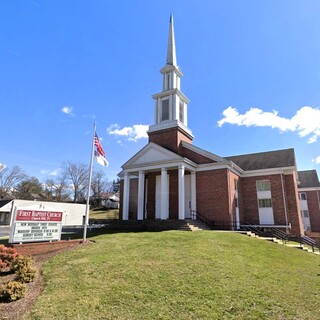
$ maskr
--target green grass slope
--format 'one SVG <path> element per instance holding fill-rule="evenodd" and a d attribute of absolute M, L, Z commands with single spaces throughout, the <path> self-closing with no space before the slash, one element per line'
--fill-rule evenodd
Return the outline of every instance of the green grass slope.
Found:
<path fill-rule="evenodd" d="M 177 232 L 172 231 L 155 233 L 124 233 L 100 235 L 93 239 L 97 242 L 57 256 L 45 264 L 43 271 L 46 283 L 45 288 L 27 319 L 238 319 L 320 319 L 320 257 L 291 248 L 238 234 L 205 231 L 201 232 Z"/>

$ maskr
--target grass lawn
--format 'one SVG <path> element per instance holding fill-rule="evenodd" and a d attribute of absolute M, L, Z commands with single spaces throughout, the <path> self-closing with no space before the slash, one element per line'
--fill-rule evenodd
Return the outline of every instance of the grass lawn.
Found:
<path fill-rule="evenodd" d="M 119 233 L 100 235 L 93 238 L 96 242 L 56 256 L 46 263 L 43 270 L 46 286 L 27 319 L 211 319 L 296 319 L 320 319 L 320 257 L 295 249 L 238 234 L 205 231 L 199 232 L 168 231 L 155 233 Z"/>
<path fill-rule="evenodd" d="M 100 208 L 90 209 L 89 218 L 92 219 L 118 219 L 119 217 L 119 209 L 110 209 Z"/>

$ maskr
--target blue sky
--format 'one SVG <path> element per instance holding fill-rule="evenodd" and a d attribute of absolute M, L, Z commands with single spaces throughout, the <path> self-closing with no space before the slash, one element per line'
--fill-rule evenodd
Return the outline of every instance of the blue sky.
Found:
<path fill-rule="evenodd" d="M 1 112 L 0 139 L 0 163 L 9 167 L 18 165 L 28 174 L 43 180 L 59 173 L 62 163 L 66 161 L 90 163 L 93 121 L 97 122 L 97 131 L 110 163 L 109 168 L 101 168 L 110 180 L 115 179 L 123 164 L 146 144 L 145 128 L 153 122 L 153 100 L 151 95 L 161 91 L 161 76 L 159 71 L 165 64 L 170 13 L 174 14 L 177 61 L 184 75 L 181 81 L 181 90 L 191 101 L 188 108 L 188 125 L 195 137 L 194 144 L 220 156 L 227 156 L 295 147 L 298 170 L 320 169 L 320 19 L 320 1 L 265 0 L 218 1 L 212 0 L 155 0 L 151 1 L 65 0 L 46 1 L 40 0 L 2 0 L 0 4 L 0 108 Z"/>

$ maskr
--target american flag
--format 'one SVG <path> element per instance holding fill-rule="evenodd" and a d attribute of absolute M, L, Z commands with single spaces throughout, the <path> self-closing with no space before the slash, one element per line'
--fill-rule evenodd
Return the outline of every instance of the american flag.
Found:
<path fill-rule="evenodd" d="M 94 141 L 94 145 L 96 146 L 97 150 L 97 151 L 101 156 L 105 157 L 105 153 L 103 149 L 99 139 L 96 133 L 95 132 Z"/>

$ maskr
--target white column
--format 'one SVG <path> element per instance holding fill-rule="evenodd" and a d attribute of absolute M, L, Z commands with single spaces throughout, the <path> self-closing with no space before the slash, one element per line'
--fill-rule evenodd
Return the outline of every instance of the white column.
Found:
<path fill-rule="evenodd" d="M 139 171 L 138 188 L 138 208 L 137 219 L 139 220 L 143 220 L 144 218 L 144 178 L 145 176 L 144 171 Z"/>
<path fill-rule="evenodd" d="M 196 174 L 193 170 L 191 173 L 191 210 L 196 211 Z M 193 215 L 192 216 L 195 220 L 196 216 Z"/>
<path fill-rule="evenodd" d="M 159 97 L 159 99 L 157 99 L 157 103 L 158 107 L 157 108 L 157 124 L 161 122 L 162 112 L 162 101 Z"/>
<path fill-rule="evenodd" d="M 184 103 L 184 124 L 187 128 L 188 124 L 188 114 L 187 109 L 188 107 L 186 103 Z"/>
<path fill-rule="evenodd" d="M 181 77 L 177 76 L 177 89 L 180 90 L 180 78 Z"/>
<path fill-rule="evenodd" d="M 158 104 L 158 100 L 160 99 L 156 99 L 154 102 L 154 124 L 158 124 L 158 107 L 159 109 Z"/>
<path fill-rule="evenodd" d="M 168 199 L 169 201 L 168 192 L 168 179 L 167 172 L 166 168 L 162 168 L 161 171 L 161 220 L 169 219 L 168 218 Z"/>
<path fill-rule="evenodd" d="M 130 181 L 129 176 L 127 172 L 125 172 L 124 175 L 124 179 L 123 198 L 123 203 L 122 216 L 122 220 L 128 220 L 129 214 L 129 199 L 130 193 L 129 195 L 130 185 Z"/>
<path fill-rule="evenodd" d="M 178 169 L 178 193 L 179 191 L 178 200 L 179 207 L 178 211 L 178 215 L 180 220 L 184 220 L 185 218 L 185 184 L 184 180 L 185 168 L 183 165 L 180 165 Z"/>
<path fill-rule="evenodd" d="M 173 97 L 171 94 L 169 97 L 169 120 L 173 120 L 172 115 L 173 117 L 173 106 L 174 108 L 173 103 Z"/>

